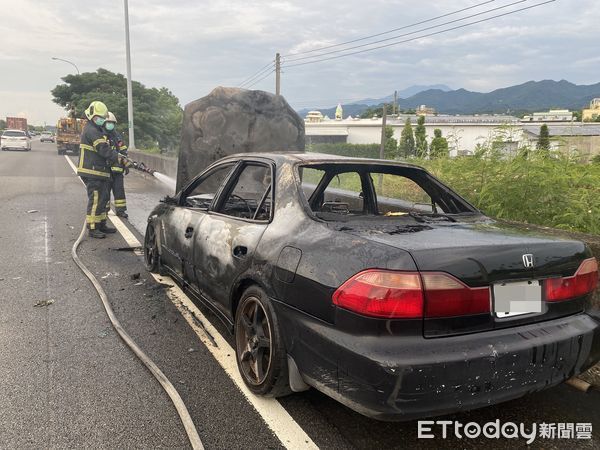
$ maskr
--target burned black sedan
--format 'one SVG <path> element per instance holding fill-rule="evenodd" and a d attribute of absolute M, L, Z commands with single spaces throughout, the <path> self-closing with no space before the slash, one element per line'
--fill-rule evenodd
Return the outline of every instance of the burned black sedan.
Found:
<path fill-rule="evenodd" d="M 145 241 L 145 260 L 150 271 L 163 271 L 176 278 L 193 298 L 212 310 L 234 332 L 238 366 L 245 384 L 257 395 L 280 396 L 314 387 L 364 415 L 385 420 L 402 420 L 476 408 L 512 399 L 558 384 L 584 370 L 600 359 L 600 312 L 592 306 L 592 295 L 598 284 L 598 266 L 588 247 L 581 242 L 528 234 L 490 219 L 420 167 L 397 162 L 359 159 L 308 153 L 257 153 L 231 156 L 214 163 L 177 194 L 156 207 L 149 217 Z"/>

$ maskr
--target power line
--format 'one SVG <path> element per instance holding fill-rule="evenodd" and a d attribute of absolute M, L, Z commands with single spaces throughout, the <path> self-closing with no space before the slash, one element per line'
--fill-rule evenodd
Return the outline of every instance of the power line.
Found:
<path fill-rule="evenodd" d="M 495 11 L 507 8 L 530 0 L 518 0 L 508 4 L 456 19 L 439 24 L 423 28 L 418 30 L 403 34 L 355 46 L 309 56 L 306 56 L 298 58 L 288 59 L 290 62 L 315 58 L 328 55 L 347 51 L 370 46 L 376 44 L 393 40 L 412 35 L 461 21 L 486 14 Z"/>
<path fill-rule="evenodd" d="M 275 69 L 273 69 L 265 75 L 259 79 L 255 81 L 251 84 L 245 87 L 247 89 L 248 89 L 266 78 L 270 75 L 275 72 Z"/>
<path fill-rule="evenodd" d="M 261 68 L 259 70 L 249 77 L 248 77 L 242 82 L 237 86 L 241 87 L 250 82 L 256 77 L 262 74 L 266 70 L 274 66 L 274 60 L 269 63 Z"/>
<path fill-rule="evenodd" d="M 284 64 L 288 68 L 321 62 L 329 60 L 338 59 L 344 57 L 363 53 L 389 47 L 416 40 L 441 34 L 447 32 L 467 27 L 473 25 L 491 20 L 500 17 L 506 16 L 554 2 L 555 0 L 549 0 L 540 3 L 508 12 L 460 25 L 446 29 L 412 38 L 375 47 L 352 52 L 320 59 L 293 64 Z"/>
<path fill-rule="evenodd" d="M 489 0 L 484 2 L 468 7 L 448 13 L 428 19 L 420 21 L 415 23 L 368 36 L 340 43 L 304 51 L 291 53 L 287 55 L 282 55 L 283 59 L 289 56 L 295 56 L 320 51 L 345 45 L 369 39 L 394 32 L 420 25 L 426 23 L 441 19 L 442 18 L 457 14 L 487 4 L 494 2 L 496 0 Z"/>

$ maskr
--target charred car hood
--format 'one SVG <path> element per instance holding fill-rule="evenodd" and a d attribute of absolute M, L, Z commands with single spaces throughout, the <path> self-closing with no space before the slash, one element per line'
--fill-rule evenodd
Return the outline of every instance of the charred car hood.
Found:
<path fill-rule="evenodd" d="M 588 248 L 582 242 L 541 235 L 518 229 L 502 223 L 486 220 L 472 223 L 460 222 L 397 224 L 386 223 L 380 226 L 371 221 L 370 225 L 346 223 L 337 229 L 371 241 L 409 251 L 420 271 L 441 271 L 449 273 L 471 286 L 480 286 L 502 280 L 537 278 L 573 275 L 582 260 L 591 254 Z M 525 254 L 533 254 L 534 268 L 525 268 L 523 258 Z"/>

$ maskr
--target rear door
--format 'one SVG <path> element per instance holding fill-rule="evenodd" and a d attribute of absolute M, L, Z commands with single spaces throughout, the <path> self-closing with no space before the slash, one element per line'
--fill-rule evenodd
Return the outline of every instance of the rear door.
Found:
<path fill-rule="evenodd" d="M 193 282 L 195 277 L 193 273 L 192 262 L 194 235 L 201 222 L 206 216 L 208 210 L 219 190 L 228 178 L 236 163 L 226 163 L 215 167 L 196 179 L 181 192 L 179 206 L 172 208 L 170 212 L 166 214 L 163 220 L 162 239 L 162 260 L 183 279 L 189 282 Z"/>
<path fill-rule="evenodd" d="M 249 161 L 240 165 L 233 174 L 210 213 L 200 223 L 194 239 L 194 270 L 197 282 L 202 294 L 210 298 L 223 313 L 230 317 L 229 297 L 232 287 L 240 276 L 249 270 L 256 255 L 255 251 L 262 236 L 270 221 L 273 208 L 273 190 L 274 168 L 268 163 Z"/>

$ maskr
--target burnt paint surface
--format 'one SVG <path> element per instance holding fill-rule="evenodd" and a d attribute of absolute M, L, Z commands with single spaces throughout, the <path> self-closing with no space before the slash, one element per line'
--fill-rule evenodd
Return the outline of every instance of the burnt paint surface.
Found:
<path fill-rule="evenodd" d="M 371 224 L 326 222 L 311 215 L 300 191 L 295 166 L 303 161 L 325 158 L 341 162 L 341 157 L 267 154 L 238 156 L 232 160 L 257 159 L 275 162 L 274 213 L 270 224 L 254 224 L 205 212 L 196 215 L 180 206 L 159 205 L 149 219 L 161 232 L 161 255 L 173 275 L 196 287 L 195 294 L 210 305 L 228 325 L 232 323 L 239 287 L 251 282 L 262 286 L 275 304 L 287 350 L 294 359 L 307 382 L 363 414 L 386 419 L 409 418 L 483 406 L 516 397 L 563 381 L 600 358 L 598 312 L 582 313 L 588 298 L 549 306 L 537 317 L 524 316 L 498 324 L 488 315 L 433 320 L 383 320 L 363 317 L 335 307 L 330 298 L 338 287 L 356 273 L 369 268 L 445 271 L 472 286 L 481 286 L 497 280 L 538 278 L 573 275 L 581 260 L 591 255 L 587 247 L 579 242 L 537 236 L 499 225 L 477 212 L 451 221 L 422 220 L 411 223 L 390 221 L 380 228 Z M 248 257 L 239 262 L 231 253 L 237 242 L 243 242 L 249 249 Z M 536 268 L 530 272 L 519 266 L 523 253 L 534 253 Z M 180 232 L 193 222 L 194 239 L 181 239 Z M 424 333 L 429 337 L 446 336 L 441 339 L 424 339 Z M 297 249 L 285 255 L 284 248 Z"/>

